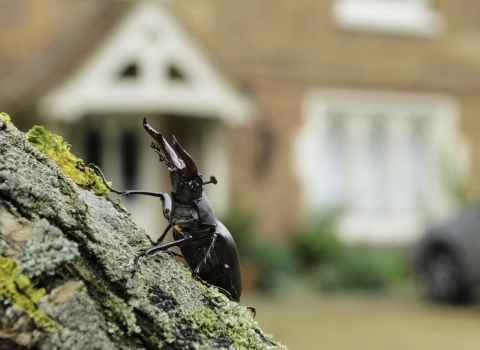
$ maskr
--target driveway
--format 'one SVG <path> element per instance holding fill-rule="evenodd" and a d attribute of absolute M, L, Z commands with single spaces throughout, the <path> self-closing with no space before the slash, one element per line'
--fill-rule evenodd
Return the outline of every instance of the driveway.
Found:
<path fill-rule="evenodd" d="M 331 350 L 468 350 L 480 348 L 480 305 L 458 307 L 432 304 L 421 300 L 413 289 L 407 291 L 384 294 L 365 293 L 315 294 L 302 291 L 298 291 L 274 297 L 255 295 L 247 295 L 242 298 L 242 304 L 255 306 L 257 310 L 256 320 L 262 329 L 287 346 L 291 350 L 325 349 Z"/>

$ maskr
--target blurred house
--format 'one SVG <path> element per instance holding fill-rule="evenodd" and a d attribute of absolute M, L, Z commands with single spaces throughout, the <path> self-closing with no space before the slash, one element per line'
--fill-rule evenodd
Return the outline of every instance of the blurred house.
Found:
<path fill-rule="evenodd" d="M 288 237 L 298 223 L 341 209 L 340 233 L 345 240 L 378 243 L 405 243 L 417 238 L 426 224 L 454 210 L 462 190 L 474 195 L 480 188 L 476 175 L 480 171 L 477 112 L 480 106 L 480 3 L 474 0 L 321 0 L 258 0 L 105 1 L 59 2 L 54 0 L 24 1 L 0 4 L 0 106 L 15 116 L 39 114 L 50 129 L 60 132 L 78 148 L 73 150 L 87 161 L 98 162 L 118 188 L 165 189 L 165 175 L 148 146 L 150 141 L 141 128 L 141 116 L 147 115 L 153 126 L 166 135 L 175 134 L 197 161 L 204 176 L 216 175 L 220 185 L 206 187 L 218 213 L 225 209 L 232 195 L 257 212 L 262 231 L 273 236 Z M 159 203 L 145 199 L 133 199 L 126 204 L 151 233 L 158 229 Z"/>
<path fill-rule="evenodd" d="M 5 16 L 12 32 L 25 31 L 31 36 L 39 35 L 38 49 L 35 42 L 28 42 L 26 51 L 18 55 L 35 55 L 32 59 L 24 58 L 26 63 L 18 64 L 8 51 L 4 55 L 12 60 L 15 72 L 5 69 L 7 77 L 2 80 L 5 107 L 15 119 L 33 112 L 43 118 L 42 123 L 50 130 L 64 136 L 74 147 L 72 151 L 88 163 L 92 162 L 100 166 L 108 179 L 112 180 L 116 189 L 144 189 L 169 192 L 170 184 L 168 173 L 150 146 L 153 140 L 144 130 L 142 124 L 143 116 L 170 141 L 172 133 L 193 157 L 206 179 L 213 174 L 219 179 L 219 184 L 208 189 L 209 197 L 221 215 L 228 208 L 230 185 L 229 166 L 224 129 L 248 122 L 253 116 L 253 105 L 221 72 L 194 41 L 163 3 L 154 1 L 125 2 L 111 1 L 99 3 L 88 1 L 77 4 L 58 3 L 54 1 L 40 1 L 46 6 L 60 5 L 46 11 L 37 7 L 37 3 L 27 1 L 10 5 L 4 13 L 19 12 L 20 21 Z M 158 236 L 166 225 L 162 216 L 161 201 L 154 197 L 133 196 L 122 199 L 136 220 L 153 237 Z M 10 36 L 5 35 L 4 41 L 13 40 Z M 49 21 L 43 16 L 53 16 Z M 16 43 L 9 43 L 15 48 Z"/>

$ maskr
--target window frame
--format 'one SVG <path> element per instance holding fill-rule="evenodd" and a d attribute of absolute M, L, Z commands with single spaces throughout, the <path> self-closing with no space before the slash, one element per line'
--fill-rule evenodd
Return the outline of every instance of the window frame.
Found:
<path fill-rule="evenodd" d="M 322 205 L 322 177 L 327 164 L 322 162 L 321 148 L 325 138 L 325 124 L 330 111 L 334 110 L 346 120 L 349 137 L 359 137 L 358 130 L 368 131 L 368 124 L 364 119 L 377 120 L 379 115 L 383 115 L 388 131 L 387 142 L 394 145 L 392 149 L 387 151 L 387 193 L 389 204 L 388 210 L 377 213 L 359 210 L 366 207 L 362 200 L 364 167 L 362 171 L 362 147 L 349 147 L 348 172 L 347 177 L 348 185 L 347 204 L 344 208 L 339 222 L 339 235 L 348 241 L 388 242 L 406 243 L 418 238 L 427 221 L 442 217 L 456 208 L 455 198 L 447 186 L 445 175 L 441 173 L 446 161 L 453 162 L 458 170 L 458 181 L 464 181 L 468 172 L 468 151 L 458 129 L 459 115 L 459 106 L 455 99 L 446 95 L 348 90 L 338 89 L 321 89 L 311 91 L 306 95 L 303 106 L 304 123 L 294 142 L 294 160 L 293 168 L 300 182 L 304 204 L 308 214 L 314 216 L 326 213 L 331 209 Z M 428 138 L 428 150 L 433 150 L 429 160 L 428 169 L 431 180 L 427 206 L 422 213 L 403 209 L 404 203 L 397 196 L 404 196 L 399 188 L 395 187 L 401 179 L 402 169 L 410 159 L 403 159 L 403 163 L 399 165 L 399 159 L 408 152 L 404 146 L 409 142 L 404 130 L 406 123 L 412 127 L 418 119 L 414 115 L 429 119 Z M 395 142 L 400 142 L 400 146 L 395 146 Z"/>
<path fill-rule="evenodd" d="M 370 33 L 374 33 L 394 35 L 423 37 L 427 38 L 436 36 L 443 32 L 445 28 L 445 20 L 441 12 L 433 8 L 430 0 L 335 0 L 332 9 L 332 19 L 335 26 L 341 30 Z"/>

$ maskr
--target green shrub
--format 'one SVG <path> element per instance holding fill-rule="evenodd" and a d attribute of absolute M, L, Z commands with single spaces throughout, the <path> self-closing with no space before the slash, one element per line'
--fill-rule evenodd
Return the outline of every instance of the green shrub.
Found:
<path fill-rule="evenodd" d="M 307 267 L 315 266 L 322 262 L 336 260 L 342 253 L 343 247 L 337 237 L 335 229 L 336 215 L 328 215 L 316 221 L 305 224 L 295 235 L 293 241 L 293 245 L 296 253 L 303 264 Z"/>
<path fill-rule="evenodd" d="M 349 289 L 384 289 L 393 285 L 404 283 L 410 278 L 411 274 L 407 261 L 399 251 L 364 247 L 354 247 L 344 244 L 337 239 L 336 225 L 338 213 L 329 214 L 314 222 L 307 223 L 294 234 L 291 245 L 282 244 L 272 239 L 268 239 L 257 230 L 255 213 L 235 202 L 230 212 L 221 219 L 233 236 L 241 257 L 248 257 L 249 261 L 253 261 L 261 273 L 258 288 L 264 291 L 271 291 L 278 286 L 283 277 L 290 280 L 302 272 L 302 276 L 306 276 L 322 289 L 326 290 Z"/>
<path fill-rule="evenodd" d="M 292 275 L 298 271 L 298 260 L 290 246 L 276 241 L 273 239 L 267 239 L 266 236 L 259 233 L 256 227 L 256 217 L 255 213 L 238 204 L 238 202 L 234 202 L 229 213 L 222 218 L 222 221 L 231 233 L 235 241 L 237 248 L 241 257 L 247 257 L 256 264 L 261 274 L 258 287 L 263 291 L 270 291 L 279 285 L 277 284 L 283 275 Z"/>
<path fill-rule="evenodd" d="M 251 256 L 259 265 L 263 269 L 273 272 L 278 272 L 291 274 L 298 271 L 298 262 L 292 250 L 288 246 L 275 242 L 271 242 L 263 239 L 261 240 L 256 240 L 253 248 L 251 252 Z"/>
<path fill-rule="evenodd" d="M 246 207 L 239 205 L 238 201 L 234 200 L 232 205 L 227 214 L 223 216 L 221 221 L 228 229 L 235 241 L 239 255 L 250 255 L 254 245 L 255 238 L 257 237 L 257 233 L 255 230 L 256 217 L 253 211 L 246 209 Z"/>
<path fill-rule="evenodd" d="M 371 257 L 360 254 L 346 254 L 343 258 L 338 261 L 332 263 L 328 263 L 320 267 L 318 276 L 320 285 L 323 289 L 378 289 L 385 288 L 388 284 L 388 277 L 385 272 Z"/>
<path fill-rule="evenodd" d="M 256 239 L 249 256 L 257 265 L 261 272 L 261 276 L 258 287 L 263 291 L 267 292 L 273 290 L 278 286 L 282 276 L 292 276 L 299 271 L 299 266 L 297 258 L 290 247 L 281 243 L 268 241 L 264 239 Z"/>
<path fill-rule="evenodd" d="M 373 249 L 359 248 L 354 249 L 347 247 L 339 259 L 319 266 L 315 274 L 320 287 L 325 290 L 342 289 L 384 289 L 393 285 L 407 282 L 411 277 L 411 273 L 407 261 L 399 252 L 393 251 L 381 251 Z"/>

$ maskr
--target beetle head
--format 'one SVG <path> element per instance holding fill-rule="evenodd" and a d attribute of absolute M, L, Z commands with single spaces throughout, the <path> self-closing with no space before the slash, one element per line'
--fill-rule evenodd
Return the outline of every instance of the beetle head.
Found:
<path fill-rule="evenodd" d="M 210 183 L 216 183 L 216 179 L 212 176 L 209 182 L 204 183 L 200 173 L 198 173 L 197 167 L 193 159 L 181 146 L 173 135 L 173 143 L 174 149 L 170 146 L 161 133 L 156 132 L 147 122 L 145 117 L 143 123 L 145 129 L 152 137 L 155 141 L 151 146 L 159 155 L 160 161 L 164 162 L 170 173 L 172 189 L 172 195 L 176 201 L 186 204 L 201 197 L 203 192 L 203 184 Z M 177 157 L 180 156 L 181 160 Z"/>

